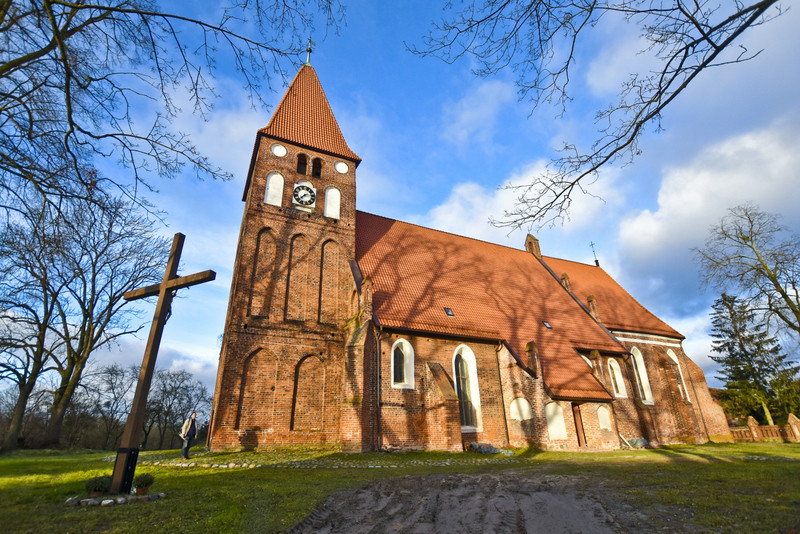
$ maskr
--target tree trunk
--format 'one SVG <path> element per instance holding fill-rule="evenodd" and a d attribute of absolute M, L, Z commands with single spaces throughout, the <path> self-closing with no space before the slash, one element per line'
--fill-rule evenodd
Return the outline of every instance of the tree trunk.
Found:
<path fill-rule="evenodd" d="M 774 423 L 771 414 L 765 401 L 762 400 L 761 402 L 767 423 L 771 426 L 774 426 Z"/>
<path fill-rule="evenodd" d="M 8 452 L 17 449 L 19 436 L 21 430 L 24 417 L 27 406 L 28 400 L 33 389 L 35 382 L 30 380 L 25 384 L 20 387 L 19 394 L 9 426 L 4 440 L 2 446 L 2 452 Z"/>
<path fill-rule="evenodd" d="M 53 403 L 50 412 L 50 418 L 45 436 L 45 444 L 48 446 L 57 446 L 60 442 L 62 429 L 65 416 L 73 395 L 79 384 L 83 367 L 82 363 L 73 369 L 73 372 L 68 376 L 62 376 L 62 381 L 60 387 L 55 391 Z"/>

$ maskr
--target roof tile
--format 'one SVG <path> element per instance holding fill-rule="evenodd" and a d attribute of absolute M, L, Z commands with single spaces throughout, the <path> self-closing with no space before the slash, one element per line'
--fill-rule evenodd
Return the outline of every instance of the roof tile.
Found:
<path fill-rule="evenodd" d="M 362 161 L 348 146 L 342 134 L 314 69 L 309 65 L 304 65 L 298 72 L 278 106 L 268 125 L 259 131 L 271 137 L 336 155 L 357 162 Z"/>
<path fill-rule="evenodd" d="M 363 273 L 373 280 L 373 308 L 382 325 L 462 336 L 504 340 L 520 357 L 524 357 L 526 344 L 533 340 L 537 345 L 545 382 L 556 397 L 590 400 L 610 400 L 610 394 L 594 377 L 575 349 L 593 349 L 612 352 L 624 352 L 623 348 L 583 311 L 537 259 L 525 251 L 480 241 L 357 211 L 356 256 Z M 453 309 L 454 317 L 445 313 L 445 307 Z M 553 329 L 546 328 L 542 321 L 547 321 Z"/>

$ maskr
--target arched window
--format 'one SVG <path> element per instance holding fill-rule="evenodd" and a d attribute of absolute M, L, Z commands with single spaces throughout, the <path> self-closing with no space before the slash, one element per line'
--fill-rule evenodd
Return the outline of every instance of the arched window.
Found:
<path fill-rule="evenodd" d="M 322 166 L 322 162 L 321 158 L 314 158 L 312 161 L 312 177 L 321 177 Z"/>
<path fill-rule="evenodd" d="M 609 359 L 608 365 L 611 379 L 614 391 L 616 397 L 627 397 L 627 393 L 623 379 L 622 371 L 616 359 Z"/>
<path fill-rule="evenodd" d="M 581 357 L 594 372 L 594 366 L 591 360 L 587 357 L 583 355 L 581 355 Z"/>
<path fill-rule="evenodd" d="M 634 370 L 639 391 L 642 401 L 649 404 L 654 402 L 645 364 L 641 353 L 638 348 L 634 347 L 631 351 Z"/>
<path fill-rule="evenodd" d="M 597 410 L 597 415 L 599 427 L 602 430 L 612 430 L 611 422 L 610 417 L 610 413 L 608 408 L 604 406 L 600 406 Z"/>
<path fill-rule="evenodd" d="M 403 389 L 414 389 L 414 350 L 410 343 L 404 339 L 398 339 L 392 346 L 392 387 Z"/>
<path fill-rule="evenodd" d="M 480 399 L 477 376 L 476 361 L 474 354 L 466 345 L 460 345 L 455 352 L 453 362 L 453 375 L 455 379 L 456 391 L 459 401 L 461 425 L 468 430 L 478 431 L 482 430 Z"/>
<path fill-rule="evenodd" d="M 332 187 L 327 189 L 325 195 L 324 216 L 335 219 L 340 219 L 340 203 L 341 195 L 338 189 Z"/>
<path fill-rule="evenodd" d="M 307 156 L 304 154 L 299 154 L 297 157 L 297 172 L 300 174 L 305 175 L 307 171 Z"/>
<path fill-rule="evenodd" d="M 562 440 L 567 439 L 566 427 L 563 414 L 563 410 L 557 402 L 550 402 L 545 407 L 545 413 L 547 424 L 548 432 L 551 440 Z"/>
<path fill-rule="evenodd" d="M 682 398 L 688 402 L 690 401 L 687 388 L 684 379 L 681 367 L 678 359 L 674 352 L 669 348 L 667 352 L 668 355 L 678 368 L 678 375 L 680 379 L 680 385 L 679 387 Z"/>
<path fill-rule="evenodd" d="M 284 186 L 284 179 L 282 175 L 276 172 L 273 172 L 268 175 L 266 185 L 264 202 L 269 205 L 278 206 L 282 206 L 282 198 Z"/>
<path fill-rule="evenodd" d="M 523 397 L 516 397 L 511 403 L 509 408 L 510 412 L 510 418 L 513 420 L 521 421 L 533 419 L 533 413 L 532 408 L 528 400 Z"/>

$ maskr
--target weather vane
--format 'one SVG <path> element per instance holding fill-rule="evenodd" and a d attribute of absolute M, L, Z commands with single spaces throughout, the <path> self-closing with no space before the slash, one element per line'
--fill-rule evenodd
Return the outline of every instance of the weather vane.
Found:
<path fill-rule="evenodd" d="M 312 40 L 310 36 L 308 40 L 309 44 L 307 50 L 307 59 L 305 64 L 310 66 L 310 55 L 312 51 L 312 47 L 316 45 Z"/>
<path fill-rule="evenodd" d="M 598 267 L 600 265 L 598 260 L 597 257 L 595 249 L 595 244 L 594 242 L 590 242 L 590 246 L 591 246 L 594 257 L 595 263 Z"/>

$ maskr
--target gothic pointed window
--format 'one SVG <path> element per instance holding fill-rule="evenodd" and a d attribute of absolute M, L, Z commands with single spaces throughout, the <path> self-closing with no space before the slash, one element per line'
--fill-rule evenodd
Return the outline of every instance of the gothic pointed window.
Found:
<path fill-rule="evenodd" d="M 674 363 L 677 366 L 678 376 L 680 380 L 679 391 L 680 389 L 681 396 L 686 402 L 691 402 L 689 398 L 684 378 L 680 364 L 678 359 L 674 352 L 670 349 L 666 352 L 670 358 Z"/>
<path fill-rule="evenodd" d="M 332 187 L 327 189 L 326 190 L 325 195 L 324 216 L 335 219 L 340 219 L 340 211 L 341 195 L 338 189 Z"/>
<path fill-rule="evenodd" d="M 322 167 L 322 162 L 321 158 L 314 158 L 312 161 L 312 177 L 317 177 L 317 178 L 321 177 Z"/>
<path fill-rule="evenodd" d="M 284 187 L 284 179 L 282 175 L 276 172 L 273 172 L 268 175 L 266 185 L 264 202 L 269 205 L 277 206 L 281 207 Z"/>
<path fill-rule="evenodd" d="M 405 339 L 401 339 L 392 344 L 392 387 L 403 389 L 414 389 L 414 353 L 413 348 L 409 342 Z"/>
<path fill-rule="evenodd" d="M 307 171 L 307 156 L 304 154 L 299 154 L 297 157 L 297 173 L 300 174 L 305 175 Z"/>
<path fill-rule="evenodd" d="M 616 359 L 609 359 L 608 363 L 609 371 L 615 396 L 618 397 L 627 397 L 627 393 L 624 382 L 623 382 L 621 369 Z"/>
<path fill-rule="evenodd" d="M 639 392 L 642 401 L 649 404 L 653 403 L 653 398 L 648 376 L 643 357 L 640 351 L 635 347 L 630 351 L 633 357 L 632 360 Z"/>
<path fill-rule="evenodd" d="M 457 396 L 459 401 L 459 407 L 462 430 L 471 431 L 482 431 L 480 396 L 477 378 L 476 360 L 474 354 L 466 345 L 462 345 L 456 351 L 453 363 L 453 369 Z"/>

